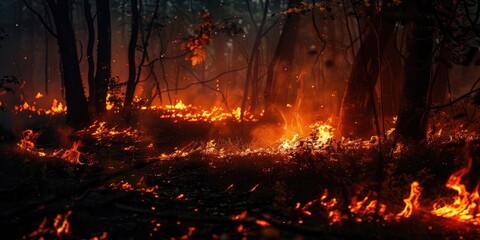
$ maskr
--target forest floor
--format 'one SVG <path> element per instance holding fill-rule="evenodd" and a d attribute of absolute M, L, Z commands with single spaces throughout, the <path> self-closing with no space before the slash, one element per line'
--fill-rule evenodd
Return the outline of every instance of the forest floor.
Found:
<path fill-rule="evenodd" d="M 392 138 L 382 143 L 383 151 L 380 157 L 376 140 L 343 142 L 330 140 L 320 148 L 311 147 L 308 140 L 297 142 L 293 148 L 284 149 L 263 147 L 252 148 L 250 131 L 262 125 L 259 121 L 242 124 L 231 122 L 216 124 L 200 122 L 175 122 L 164 120 L 145 123 L 139 129 L 115 127 L 98 123 L 80 132 L 69 131 L 56 125 L 24 134 L 24 141 L 0 144 L 0 211 L 3 239 L 49 239 L 53 238 L 76 239 L 188 239 L 240 239 L 244 238 L 267 239 L 468 239 L 477 237 L 480 232 L 475 216 L 468 221 L 441 217 L 432 214 L 432 205 L 452 202 L 456 192 L 444 186 L 451 174 L 465 167 L 471 158 L 473 163 L 467 174 L 461 176 L 466 188 L 472 192 L 478 178 L 480 141 L 475 137 L 448 137 L 430 141 L 420 146 L 398 146 Z M 398 216 L 403 210 L 413 181 L 418 181 L 422 190 L 419 203 L 410 217 Z M 77 141 L 82 142 L 77 148 L 69 149 Z M 375 205 L 380 188 L 380 205 Z M 480 199 L 471 199 L 471 203 L 479 203 Z M 384 165 L 379 172 L 379 162 Z M 383 187 L 377 187 L 380 180 Z"/>

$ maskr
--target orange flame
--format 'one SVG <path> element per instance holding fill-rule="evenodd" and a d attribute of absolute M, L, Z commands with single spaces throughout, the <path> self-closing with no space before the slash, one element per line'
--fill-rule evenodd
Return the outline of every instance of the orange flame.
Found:
<path fill-rule="evenodd" d="M 73 212 L 69 211 L 64 215 L 60 214 L 57 214 L 56 218 L 54 220 L 53 226 L 55 230 L 56 234 L 59 238 L 62 238 L 63 236 L 71 234 L 70 229 L 70 224 L 68 220 L 68 218 L 71 214 Z"/>
<path fill-rule="evenodd" d="M 404 199 L 404 201 L 406 205 L 402 212 L 398 213 L 396 217 L 402 217 L 409 218 L 411 215 L 414 209 L 419 207 L 419 203 L 418 200 L 421 194 L 422 190 L 422 189 L 417 181 L 411 182 L 411 186 L 410 195 L 408 198 Z"/>
<path fill-rule="evenodd" d="M 61 157 L 62 158 L 72 163 L 79 164 L 84 164 L 80 162 L 80 158 L 81 152 L 77 150 L 79 149 L 77 148 L 81 146 L 81 141 L 75 141 L 72 146 L 72 148 L 65 151 Z"/>
<path fill-rule="evenodd" d="M 18 146 L 22 149 L 31 151 L 35 149 L 35 146 L 34 141 L 36 137 L 32 130 L 28 129 L 22 132 L 22 138 L 18 144 L 17 142 L 17 146 Z"/>
<path fill-rule="evenodd" d="M 432 213 L 438 216 L 455 219 L 459 221 L 470 222 L 475 224 L 479 224 L 480 213 L 479 212 L 478 206 L 480 202 L 480 198 L 478 190 L 480 185 L 477 185 L 473 192 L 467 191 L 465 184 L 462 184 L 461 182 L 464 176 L 471 170 L 472 164 L 472 159 L 470 156 L 466 156 L 468 163 L 465 167 L 453 173 L 449 178 L 446 184 L 446 187 L 455 190 L 458 194 L 453 198 L 453 202 L 451 204 L 441 203 L 437 202 L 433 204 L 433 208 Z"/>

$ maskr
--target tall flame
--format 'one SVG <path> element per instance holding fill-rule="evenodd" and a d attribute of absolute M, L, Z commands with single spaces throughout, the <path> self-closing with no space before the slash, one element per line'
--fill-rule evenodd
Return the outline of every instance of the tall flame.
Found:
<path fill-rule="evenodd" d="M 480 199 L 478 191 L 479 187 L 478 183 L 476 187 L 471 194 L 467 189 L 465 184 L 461 183 L 462 180 L 465 175 L 470 172 L 472 165 L 472 158 L 467 155 L 466 158 L 468 161 L 468 165 L 453 173 L 449 178 L 446 184 L 446 187 L 456 191 L 457 195 L 453 197 L 453 202 L 450 204 L 442 204 L 438 202 L 433 204 L 433 208 L 432 213 L 439 216 L 456 219 L 460 221 L 471 222 L 475 224 L 479 224 L 480 222 L 477 218 L 480 218 L 479 207 Z"/>
<path fill-rule="evenodd" d="M 409 218 L 410 217 L 414 209 L 419 207 L 420 205 L 418 201 L 422 191 L 422 189 L 417 181 L 415 181 L 411 183 L 410 188 L 411 186 L 410 194 L 408 198 L 404 199 L 405 205 L 406 203 L 405 207 L 402 212 L 398 213 L 396 217 L 400 217 Z"/>

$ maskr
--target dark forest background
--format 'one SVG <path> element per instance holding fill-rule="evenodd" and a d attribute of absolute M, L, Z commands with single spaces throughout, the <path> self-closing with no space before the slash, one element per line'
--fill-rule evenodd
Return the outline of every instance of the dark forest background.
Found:
<path fill-rule="evenodd" d="M 472 90 L 474 94 L 479 74 L 479 3 L 474 1 L 353 1 L 247 0 L 243 1 L 147 0 L 71 0 L 65 1 L 43 0 L 16 0 L 0 3 L 1 49 L 0 74 L 5 76 L 2 81 L 7 82 L 13 78 L 18 84 L 2 92 L 2 108 L 7 109 L 26 101 L 31 103 L 38 91 L 46 95 L 38 104 L 48 105 L 53 98 L 65 100 L 68 106 L 67 121 L 73 123 L 88 122 L 106 111 L 106 101 L 113 103 L 128 119 L 133 108 L 143 106 L 173 104 L 180 100 L 186 103 L 205 107 L 220 106 L 232 111 L 238 107 L 242 109 L 239 121 L 249 114 L 259 115 L 264 110 L 264 118 L 281 119 L 282 113 L 292 119 L 301 114 L 305 121 L 333 118 L 344 136 L 360 137 L 385 133 L 383 124 L 388 117 L 398 116 L 397 130 L 407 138 L 424 138 L 428 111 L 447 105 Z"/>

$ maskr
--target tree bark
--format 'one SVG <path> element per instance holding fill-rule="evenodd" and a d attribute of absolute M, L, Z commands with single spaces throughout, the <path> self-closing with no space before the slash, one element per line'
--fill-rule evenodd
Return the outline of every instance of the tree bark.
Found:
<path fill-rule="evenodd" d="M 111 37 L 110 14 L 110 9 L 109 0 L 96 0 L 97 12 L 98 35 L 97 56 L 97 62 L 95 78 L 95 103 L 96 113 L 100 115 L 106 111 L 106 105 L 107 87 L 111 77 Z"/>
<path fill-rule="evenodd" d="M 131 28 L 131 33 L 130 40 L 128 48 L 128 58 L 129 72 L 128 76 L 126 94 L 125 98 L 124 107 L 127 113 L 130 112 L 132 105 L 135 92 L 136 84 L 135 80 L 136 78 L 136 73 L 135 52 L 138 38 L 139 26 L 139 19 L 138 0 L 131 0 L 131 9 L 132 13 Z"/>
<path fill-rule="evenodd" d="M 94 77 L 95 67 L 93 56 L 93 53 L 95 37 L 94 21 L 91 14 L 91 5 L 89 0 L 84 0 L 84 11 L 85 19 L 87 24 L 88 38 L 87 43 L 86 56 L 88 67 L 88 73 L 87 78 L 88 76 L 89 98 L 89 112 L 91 113 L 95 112 L 95 81 Z"/>
<path fill-rule="evenodd" d="M 72 26 L 69 14 L 70 0 L 59 0 L 55 2 L 54 0 L 46 0 L 49 6 L 53 15 L 57 32 L 57 38 L 61 59 L 63 77 L 63 81 L 65 85 L 65 93 L 67 109 L 67 113 L 66 117 L 67 123 L 75 127 L 81 127 L 86 125 L 89 121 L 88 106 L 84 91 L 84 87 L 82 81 L 79 66 L 75 36 Z"/>
<path fill-rule="evenodd" d="M 369 137 L 374 134 L 373 127 L 373 111 L 375 106 L 371 96 L 374 92 L 375 87 L 380 71 L 381 58 L 395 27 L 395 23 L 392 19 L 387 8 L 381 12 L 372 16 L 371 24 L 369 24 L 364 36 L 363 45 L 361 45 L 358 53 L 355 58 L 352 71 L 348 80 L 344 95 L 342 102 L 340 118 L 340 129 L 342 136 L 361 137 Z"/>
<path fill-rule="evenodd" d="M 266 117 L 275 117 L 276 107 L 282 107 L 286 106 L 288 98 L 288 87 L 291 82 L 293 66 L 294 54 L 299 27 L 300 18 L 299 14 L 288 14 L 283 27 L 274 55 L 267 72 L 267 78 L 264 92 L 264 96 L 266 107 Z M 289 8 L 297 6 L 300 4 L 300 0 L 288 0 L 288 6 Z"/>
<path fill-rule="evenodd" d="M 405 72 L 404 91 L 397 122 L 396 129 L 397 134 L 403 139 L 419 142 L 426 138 L 426 133 L 428 117 L 427 95 L 431 77 L 431 57 L 433 45 L 433 24 L 428 18 L 427 13 L 430 12 L 428 0 L 418 1 L 411 0 L 407 3 L 407 10 L 411 15 L 411 20 L 408 25 L 409 29 L 407 34 Z"/>

